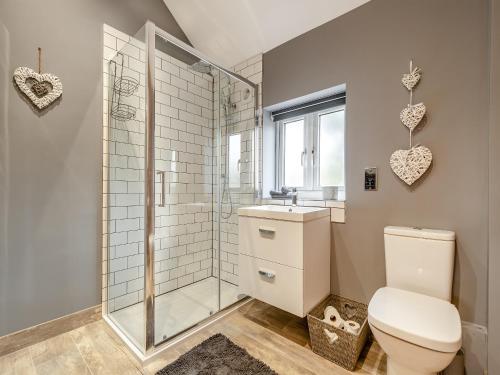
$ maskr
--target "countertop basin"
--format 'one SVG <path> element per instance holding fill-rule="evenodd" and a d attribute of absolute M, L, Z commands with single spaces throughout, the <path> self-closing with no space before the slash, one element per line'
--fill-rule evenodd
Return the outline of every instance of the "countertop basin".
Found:
<path fill-rule="evenodd" d="M 330 215 L 330 208 L 313 207 L 293 206 L 263 205 L 261 206 L 255 206 L 239 208 L 238 212 L 239 216 L 243 216 L 264 218 L 278 220 L 302 222 L 313 220 Z"/>

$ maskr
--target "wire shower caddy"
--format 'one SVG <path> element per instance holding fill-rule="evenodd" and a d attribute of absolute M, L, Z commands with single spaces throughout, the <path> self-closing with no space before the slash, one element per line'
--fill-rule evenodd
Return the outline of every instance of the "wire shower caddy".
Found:
<path fill-rule="evenodd" d="M 121 58 L 121 64 L 117 64 L 116 60 L 112 60 L 109 64 L 113 66 L 113 79 L 112 92 L 111 109 L 110 114 L 112 118 L 121 121 L 126 121 L 135 119 L 136 113 L 136 108 L 130 104 L 123 103 L 123 97 L 129 97 L 135 93 L 139 85 L 139 81 L 131 76 L 127 76 L 123 74 L 124 66 L 124 56 L 120 51 L 117 56 L 117 58 Z M 119 69 L 117 65 L 121 66 L 119 76 L 117 75 Z"/>

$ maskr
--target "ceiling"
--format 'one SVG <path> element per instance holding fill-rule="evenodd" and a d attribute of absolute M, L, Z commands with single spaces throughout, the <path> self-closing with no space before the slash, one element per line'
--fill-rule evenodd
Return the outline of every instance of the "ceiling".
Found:
<path fill-rule="evenodd" d="M 259 53 L 265 52 L 288 41 L 365 3 L 370 0 L 163 0 L 194 47 L 224 66 L 230 67 Z"/>

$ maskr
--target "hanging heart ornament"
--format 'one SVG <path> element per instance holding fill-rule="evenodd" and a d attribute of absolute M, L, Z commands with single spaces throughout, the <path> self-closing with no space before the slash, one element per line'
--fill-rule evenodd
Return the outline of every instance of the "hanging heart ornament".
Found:
<path fill-rule="evenodd" d="M 426 112 L 426 106 L 422 103 L 414 105 L 409 105 L 400 112 L 400 118 L 403 124 L 412 132 L 418 125 L 420 123 Z"/>
<path fill-rule="evenodd" d="M 421 77 L 421 69 L 417 67 L 416 67 L 409 73 L 407 73 L 403 75 L 402 79 L 402 83 L 408 90 L 412 90 L 418 83 Z"/>
<path fill-rule="evenodd" d="M 350 304 L 349 303 L 345 303 L 344 306 L 344 310 L 343 312 L 349 320 L 353 318 L 354 317 L 356 312 L 356 308 Z"/>
<path fill-rule="evenodd" d="M 19 88 L 31 101 L 38 109 L 42 109 L 48 106 L 61 96 L 63 91 L 62 87 L 62 83 L 58 77 L 49 73 L 40 74 L 27 67 L 18 67 L 14 73 L 14 80 Z"/>
<path fill-rule="evenodd" d="M 427 147 L 419 145 L 411 148 L 408 150 L 397 150 L 390 156 L 390 164 L 391 168 L 396 175 L 408 185 L 410 186 L 424 174 L 432 163 L 432 153 Z"/>

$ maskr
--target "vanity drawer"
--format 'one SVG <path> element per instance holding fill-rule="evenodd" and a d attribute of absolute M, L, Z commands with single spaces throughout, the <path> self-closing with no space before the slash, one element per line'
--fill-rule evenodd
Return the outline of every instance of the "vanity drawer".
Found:
<path fill-rule="evenodd" d="M 239 269 L 244 270 L 240 275 L 240 292 L 249 295 L 298 316 L 304 317 L 303 300 L 303 271 L 298 269 L 286 266 L 265 260 L 241 254 L 239 256 Z"/>
<path fill-rule="evenodd" d="M 301 269 L 303 269 L 303 224 L 298 222 L 285 221 L 239 216 L 239 253 L 257 257 L 258 258 Z"/>

